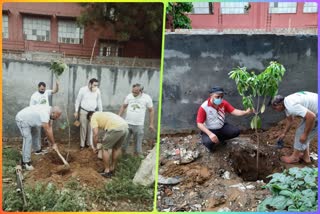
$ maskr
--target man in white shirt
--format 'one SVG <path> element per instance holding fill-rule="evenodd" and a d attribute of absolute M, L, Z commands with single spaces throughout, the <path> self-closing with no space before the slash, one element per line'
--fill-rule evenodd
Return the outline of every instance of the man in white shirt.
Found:
<path fill-rule="evenodd" d="M 38 130 L 31 128 L 38 127 L 43 127 L 46 134 L 54 149 L 57 148 L 54 138 L 53 134 L 52 125 L 49 120 L 55 120 L 59 118 L 61 114 L 60 108 L 56 106 L 55 107 L 36 105 L 30 106 L 25 108 L 18 112 L 15 118 L 16 119 L 16 123 L 18 127 L 23 138 L 22 157 L 23 167 L 27 170 L 32 170 L 35 168 L 31 164 L 31 146 L 37 143 L 40 137 L 40 133 L 34 130 Z"/>
<path fill-rule="evenodd" d="M 56 85 L 54 89 L 52 90 L 46 90 L 46 84 L 43 82 L 39 82 L 38 87 L 38 91 L 34 92 L 31 97 L 30 102 L 30 106 L 34 105 L 38 105 L 38 104 L 50 106 L 49 103 L 49 96 L 50 96 L 58 92 L 59 90 L 59 83 L 60 82 L 56 81 Z"/>
<path fill-rule="evenodd" d="M 75 111 L 74 115 L 77 120 L 79 117 L 79 111 L 80 113 L 80 125 L 81 123 L 80 130 L 80 150 L 84 149 L 85 146 L 88 147 L 93 144 L 92 143 L 92 132 L 90 124 L 88 120 L 87 121 L 87 116 L 88 112 L 92 112 L 96 111 L 97 107 L 99 112 L 102 112 L 102 103 L 100 90 L 98 89 L 98 85 L 99 81 L 97 79 L 93 78 L 89 80 L 88 86 L 81 87 L 80 89 L 76 100 L 75 107 Z"/>
<path fill-rule="evenodd" d="M 139 84 L 134 84 L 132 88 L 132 93 L 128 94 L 123 104 L 120 109 L 118 115 L 122 116 L 125 110 L 127 110 L 125 119 L 129 126 L 129 135 L 127 141 L 123 146 L 124 151 L 126 151 L 129 144 L 131 135 L 133 135 L 136 142 L 135 151 L 137 155 L 142 155 L 142 142 L 144 134 L 144 127 L 145 115 L 147 108 L 150 114 L 149 123 L 149 128 L 151 131 L 155 131 L 154 126 L 154 110 L 152 101 L 151 97 L 147 94 L 143 92 L 143 87 Z"/>
<path fill-rule="evenodd" d="M 310 92 L 305 91 L 301 91 L 290 95 L 286 97 L 279 95 L 275 96 L 271 102 L 273 109 L 279 112 L 285 111 L 287 118 L 286 128 L 282 132 L 277 139 L 282 140 L 291 127 L 293 121 L 293 117 L 296 116 L 303 118 L 299 126 L 296 131 L 294 142 L 294 150 L 291 156 L 285 156 L 281 157 L 281 160 L 286 163 L 296 163 L 301 160 L 307 163 L 311 163 L 309 151 L 309 145 L 311 141 L 317 133 L 317 125 L 318 103 L 318 94 Z"/>
<path fill-rule="evenodd" d="M 39 82 L 38 87 L 38 91 L 34 92 L 31 97 L 30 100 L 30 106 L 37 105 L 51 106 L 49 104 L 49 96 L 50 96 L 57 93 L 59 90 L 59 82 L 57 81 L 54 89 L 52 90 L 46 90 L 46 84 L 43 82 Z M 36 155 L 38 155 L 46 153 L 46 151 L 41 149 L 41 127 L 37 127 L 39 126 L 32 128 L 34 132 L 38 132 L 39 134 L 39 140 L 34 144 L 33 145 L 33 150 L 34 150 Z"/>

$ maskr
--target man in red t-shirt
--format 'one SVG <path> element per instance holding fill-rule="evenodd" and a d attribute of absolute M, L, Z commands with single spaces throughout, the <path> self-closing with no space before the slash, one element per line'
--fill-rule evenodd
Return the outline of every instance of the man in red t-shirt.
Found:
<path fill-rule="evenodd" d="M 230 104 L 225 100 L 223 100 L 224 92 L 223 88 L 219 87 L 214 87 L 209 91 L 210 97 L 199 107 L 197 117 L 197 125 L 201 132 L 202 138 L 202 142 L 212 153 L 217 144 L 226 140 L 231 139 L 236 137 L 240 134 L 240 130 L 236 127 L 225 122 L 225 113 L 229 113 L 236 116 L 242 116 L 247 115 L 253 112 L 251 109 L 243 110 L 236 109 Z"/>

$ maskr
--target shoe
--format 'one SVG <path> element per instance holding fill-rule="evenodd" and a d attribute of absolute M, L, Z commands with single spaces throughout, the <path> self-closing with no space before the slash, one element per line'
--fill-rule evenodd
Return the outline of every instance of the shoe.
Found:
<path fill-rule="evenodd" d="M 24 163 L 22 164 L 22 168 L 28 170 L 26 171 L 30 171 L 34 170 L 34 168 L 31 164 L 31 162 L 27 162 L 29 163 Z"/>
<path fill-rule="evenodd" d="M 111 171 L 110 172 L 106 172 L 108 173 L 104 172 L 100 173 L 100 175 L 106 178 L 111 178 L 113 174 Z"/>
<path fill-rule="evenodd" d="M 84 150 L 86 148 L 81 146 L 80 147 L 80 151 Z"/>
<path fill-rule="evenodd" d="M 43 155 L 47 153 L 48 153 L 48 151 L 44 149 L 43 150 L 41 149 L 37 151 L 35 151 L 35 155 Z"/>

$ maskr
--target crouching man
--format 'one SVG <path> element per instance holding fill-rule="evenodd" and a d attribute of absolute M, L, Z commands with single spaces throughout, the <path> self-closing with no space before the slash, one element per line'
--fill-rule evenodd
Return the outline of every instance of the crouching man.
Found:
<path fill-rule="evenodd" d="M 23 138 L 22 156 L 23 168 L 27 170 L 32 170 L 35 168 L 31 164 L 31 155 L 32 145 L 40 148 L 40 131 L 39 127 L 43 127 L 44 130 L 48 139 L 51 143 L 55 150 L 57 146 L 54 139 L 52 127 L 50 120 L 54 120 L 58 119 L 61 115 L 61 111 L 59 107 L 55 106 L 55 107 L 46 106 L 42 105 L 36 105 L 34 106 L 30 106 L 23 109 L 17 113 L 16 118 L 16 123 L 20 131 Z M 35 149 L 41 149 L 37 148 Z"/>
<path fill-rule="evenodd" d="M 289 95 L 285 97 L 278 95 L 274 97 L 271 103 L 272 107 L 275 111 L 281 112 L 285 111 L 287 117 L 287 121 L 286 126 L 278 138 L 280 140 L 282 140 L 290 129 L 292 125 L 294 117 L 298 117 L 302 118 L 301 122 L 298 127 L 296 131 L 293 145 L 294 149 L 292 154 L 289 156 L 285 156 L 281 157 L 281 160 L 286 163 L 291 164 L 299 162 L 301 160 L 307 164 L 311 163 L 309 145 L 313 138 L 316 136 L 318 128 L 317 122 L 318 108 L 318 95 L 319 94 L 305 91 L 302 91 Z"/>
<path fill-rule="evenodd" d="M 127 138 L 129 132 L 127 123 L 124 119 L 117 115 L 113 113 L 109 112 L 89 112 L 87 116 L 91 126 L 93 134 L 93 149 L 95 153 L 97 153 L 97 149 L 99 129 L 105 130 L 105 135 L 103 139 L 102 146 L 102 157 L 104 164 L 105 170 L 100 174 L 107 178 L 111 178 L 115 169 L 118 160 L 121 154 L 121 147 Z M 112 150 L 111 154 L 108 153 L 111 148 Z M 111 164 L 109 163 L 111 158 Z"/>

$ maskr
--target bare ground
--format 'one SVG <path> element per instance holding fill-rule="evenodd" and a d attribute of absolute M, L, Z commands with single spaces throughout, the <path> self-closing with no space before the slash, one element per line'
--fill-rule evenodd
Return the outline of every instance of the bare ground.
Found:
<path fill-rule="evenodd" d="M 101 189 L 109 182 L 113 179 L 106 179 L 98 173 L 104 169 L 102 160 L 98 159 L 97 155 L 95 155 L 90 147 L 80 151 L 79 146 L 79 142 L 72 142 L 69 149 L 68 144 L 64 144 L 57 142 L 58 144 L 59 150 L 63 157 L 67 159 L 68 163 L 70 164 L 70 168 L 65 168 L 62 161 L 54 150 L 50 150 L 46 155 L 36 155 L 32 152 L 32 165 L 36 168 L 32 171 L 23 171 L 25 185 L 33 187 L 40 183 L 46 185 L 50 183 L 56 186 L 60 189 L 67 188 L 70 183 L 75 181 L 81 185 L 80 187 L 81 191 L 93 191 Z M 92 211 L 101 211 L 105 210 L 112 211 L 146 211 L 145 208 L 153 205 L 143 203 L 137 204 L 131 201 L 130 198 L 116 201 L 94 202 L 88 198 L 87 204 L 91 207 Z M 143 147 L 144 153 L 147 154 L 148 152 L 155 144 L 154 140 L 149 140 L 144 142 Z M 9 143 L 4 143 L 3 147 L 12 147 L 21 151 L 22 146 L 21 142 L 11 142 Z M 133 153 L 133 145 L 131 145 L 128 152 Z"/>
<path fill-rule="evenodd" d="M 257 172 L 256 161 L 256 139 L 255 135 L 252 131 L 248 131 L 241 134 L 239 138 L 229 141 L 226 146 L 222 146 L 214 153 L 209 153 L 207 149 L 200 143 L 200 136 L 196 134 L 190 135 L 178 135 L 162 136 L 160 154 L 160 166 L 159 175 L 166 177 L 177 178 L 181 180 L 178 184 L 174 185 L 158 184 L 158 211 L 256 211 L 257 205 L 270 194 L 269 191 L 261 188 L 268 180 L 266 176 L 294 166 L 301 167 L 306 166 L 302 163 L 294 164 L 284 164 L 279 160 L 279 156 L 291 154 L 294 135 L 299 120 L 295 120 L 294 125 L 284 140 L 285 144 L 283 149 L 277 149 L 276 146 L 277 133 L 284 129 L 285 121 L 280 122 L 270 129 L 260 133 L 260 138 L 259 173 Z M 183 148 L 189 151 L 200 151 L 200 157 L 191 163 L 183 165 L 178 165 L 175 163 L 179 157 L 175 154 L 175 150 Z M 317 137 L 311 144 L 311 152 L 317 153 Z M 313 164 L 317 167 L 317 161 Z"/>

